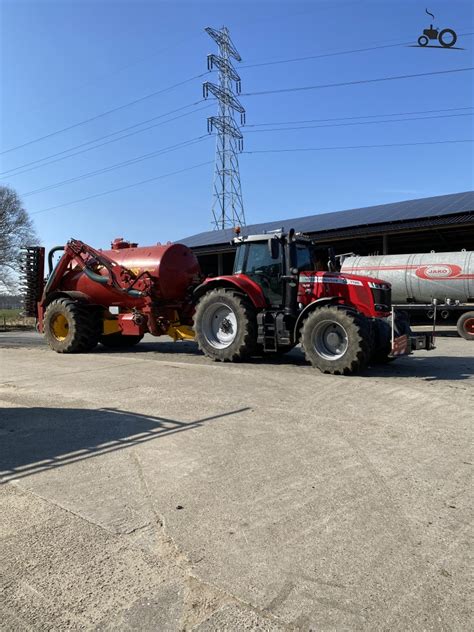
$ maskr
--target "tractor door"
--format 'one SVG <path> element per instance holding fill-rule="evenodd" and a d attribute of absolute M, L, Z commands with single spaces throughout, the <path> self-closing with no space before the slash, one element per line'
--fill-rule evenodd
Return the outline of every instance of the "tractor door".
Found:
<path fill-rule="evenodd" d="M 282 271 L 282 249 L 279 248 L 277 259 L 273 257 L 267 240 L 263 242 L 250 242 L 245 245 L 245 259 L 242 272 L 257 283 L 261 287 L 264 294 L 270 305 L 280 307 L 283 303 L 283 284 L 281 279 Z"/>

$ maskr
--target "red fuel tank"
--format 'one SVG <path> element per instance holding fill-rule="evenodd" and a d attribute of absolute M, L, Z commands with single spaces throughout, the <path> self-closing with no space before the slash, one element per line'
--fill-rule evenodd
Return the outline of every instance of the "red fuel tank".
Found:
<path fill-rule="evenodd" d="M 112 249 L 100 251 L 110 258 L 131 271 L 137 276 L 146 271 L 150 274 L 154 281 L 156 296 L 167 302 L 178 303 L 184 301 L 186 293 L 190 286 L 197 283 L 200 278 L 200 268 L 197 258 L 189 248 L 181 244 L 172 244 L 138 247 L 122 240 L 115 240 L 112 245 Z M 105 306 L 116 305 L 127 307 L 139 306 L 143 300 L 139 298 L 134 298 L 93 281 L 76 268 L 65 275 L 61 284 L 63 289 L 80 291 L 90 297 L 91 302 Z"/>

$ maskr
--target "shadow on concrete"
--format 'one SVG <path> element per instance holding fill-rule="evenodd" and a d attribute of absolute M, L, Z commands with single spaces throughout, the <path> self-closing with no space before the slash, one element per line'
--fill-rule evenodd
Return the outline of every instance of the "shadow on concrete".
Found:
<path fill-rule="evenodd" d="M 32 407 L 34 408 L 0 408 L 0 481 L 5 482 L 11 479 L 22 478 L 37 472 L 56 468 L 71 463 L 134 446 L 169 435 L 200 427 L 206 423 L 251 410 L 247 407 L 187 422 L 106 408 L 102 409 L 50 408 Z"/>
<path fill-rule="evenodd" d="M 420 378 L 426 381 L 457 380 L 464 380 L 472 378 L 474 374 L 474 356 L 441 356 L 437 355 L 427 356 L 417 356 L 415 351 L 413 355 L 397 359 L 384 365 L 378 365 L 370 366 L 362 375 L 362 377 L 371 378 L 375 377 Z"/>
<path fill-rule="evenodd" d="M 100 344 L 94 349 L 92 353 L 103 354 L 139 354 L 155 352 L 154 353 L 184 355 L 202 355 L 198 348 L 197 342 L 189 341 L 185 341 L 175 342 L 164 339 L 157 338 L 155 339 L 142 341 L 138 344 L 128 349 L 113 349 L 105 347 Z"/>

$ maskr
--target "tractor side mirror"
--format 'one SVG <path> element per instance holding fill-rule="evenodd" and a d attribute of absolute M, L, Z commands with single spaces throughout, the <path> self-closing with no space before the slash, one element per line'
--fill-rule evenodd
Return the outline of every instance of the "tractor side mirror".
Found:
<path fill-rule="evenodd" d="M 273 237 L 268 240 L 268 245 L 270 254 L 272 259 L 274 260 L 279 259 L 280 255 L 280 243 L 278 239 L 274 237 Z"/>

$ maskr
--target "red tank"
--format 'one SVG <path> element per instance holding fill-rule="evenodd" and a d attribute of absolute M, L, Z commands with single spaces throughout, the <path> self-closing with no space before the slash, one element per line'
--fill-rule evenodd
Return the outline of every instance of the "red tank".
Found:
<path fill-rule="evenodd" d="M 185 300 L 186 294 L 190 287 L 198 282 L 200 277 L 200 268 L 197 258 L 189 248 L 181 244 L 171 244 L 139 247 L 135 244 L 117 238 L 112 244 L 112 249 L 98 251 L 130 271 L 137 277 L 147 271 L 153 279 L 153 293 L 155 297 L 169 303 L 181 303 Z M 64 290 L 81 292 L 87 296 L 91 302 L 106 306 L 114 305 L 127 308 L 140 307 L 143 303 L 144 299 L 134 297 L 120 292 L 109 286 L 102 285 L 92 280 L 83 272 L 77 269 L 77 265 L 73 265 L 73 269 L 66 273 L 61 280 L 60 287 Z M 97 272 L 106 277 L 108 271 L 98 269 Z"/>

